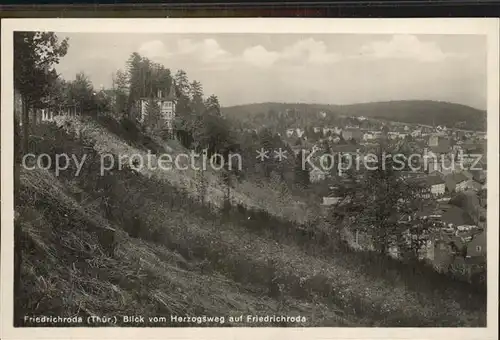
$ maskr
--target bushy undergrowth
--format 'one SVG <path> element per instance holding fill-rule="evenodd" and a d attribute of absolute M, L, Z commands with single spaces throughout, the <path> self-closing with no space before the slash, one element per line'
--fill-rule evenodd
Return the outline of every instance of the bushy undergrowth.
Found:
<path fill-rule="evenodd" d="M 131 305 L 146 314 L 168 311 L 150 302 L 171 299 L 174 306 L 183 300 L 163 282 L 170 273 L 183 273 L 168 280 L 173 286 L 177 279 L 186 282 L 185 295 L 191 296 L 197 288 L 203 303 L 189 300 L 174 312 L 201 312 L 226 313 L 232 310 L 276 311 L 278 300 L 283 312 L 296 310 L 317 315 L 308 324 L 325 325 L 326 319 L 334 320 L 331 325 L 400 326 L 479 326 L 485 323 L 485 297 L 471 289 L 469 285 L 454 282 L 419 266 L 404 265 L 372 253 L 354 252 L 342 245 L 334 232 L 279 219 L 265 211 L 253 211 L 243 206 L 236 206 L 221 213 L 198 202 L 178 188 L 128 170 L 110 172 L 105 176 L 99 176 L 96 163 L 86 162 L 81 175 L 75 179 L 68 170 L 60 178 L 59 192 L 66 192 L 66 196 L 51 201 L 42 196 L 37 203 L 20 201 L 19 207 L 31 244 L 24 247 L 28 260 L 24 262 L 23 273 L 30 289 L 20 303 L 28 309 L 33 308 L 33 292 L 43 291 L 37 280 L 52 275 L 47 268 L 58 263 L 64 287 L 50 289 L 62 292 L 74 291 L 84 297 L 96 286 L 73 288 L 70 280 L 88 278 L 88 272 L 71 269 L 73 264 L 100 259 L 94 268 L 113 285 L 121 289 L 120 293 L 102 291 L 95 296 L 107 296 L 115 311 L 119 311 L 118 302 L 126 296 L 135 302 Z M 69 222 L 70 211 L 57 209 L 59 202 L 73 202 L 71 209 L 77 210 L 85 209 L 117 228 L 116 237 L 110 244 L 96 233 L 95 228 L 88 229 L 87 222 Z M 54 130 L 51 137 L 38 144 L 39 152 L 83 153 L 81 141 Z M 202 297 L 203 289 L 187 284 L 205 279 L 220 287 L 216 294 L 228 290 L 241 297 L 241 303 L 230 306 L 228 301 L 213 304 Z M 146 271 L 142 261 L 150 251 L 162 260 L 167 253 L 167 267 L 155 266 Z M 22 210 L 32 208 L 51 228 L 32 227 L 34 219 Z M 45 299 L 45 305 L 38 302 L 38 309 L 53 311 L 60 296 L 53 292 L 47 295 L 56 300 Z M 53 254 L 46 266 L 29 255 L 38 246 L 38 251 Z M 79 309 L 68 297 L 62 306 Z M 88 310 L 98 310 L 99 304 L 86 301 Z M 145 270 L 145 274 L 127 275 L 136 271 Z M 37 232 L 47 232 L 44 237 Z"/>
<path fill-rule="evenodd" d="M 151 137 L 139 128 L 137 124 L 128 118 L 123 118 L 119 121 L 110 116 L 101 115 L 96 118 L 97 122 L 109 131 L 121 138 L 129 144 L 145 150 L 151 150 L 151 153 L 158 154 L 166 151 L 163 146 L 154 141 Z"/>
<path fill-rule="evenodd" d="M 70 316 L 112 315 L 177 316 L 192 315 L 237 315 L 241 313 L 266 315 L 279 312 L 291 315 L 310 315 L 315 312 L 317 317 L 309 322 L 317 325 L 326 323 L 335 326 L 351 324 L 348 320 L 334 315 L 323 306 L 306 303 L 291 299 L 284 305 L 278 300 L 263 296 L 264 292 L 254 287 L 246 287 L 212 271 L 208 272 L 204 262 L 192 258 L 188 260 L 175 250 L 170 250 L 159 242 L 149 242 L 138 237 L 131 237 L 118 227 L 114 233 L 111 252 L 108 238 L 103 237 L 101 231 L 112 226 L 92 207 L 81 205 L 65 191 L 65 186 L 57 186 L 57 179 L 43 171 L 23 172 L 21 180 L 23 184 L 17 199 L 16 209 L 21 217 L 16 222 L 16 227 L 23 229 L 23 242 L 22 291 L 16 302 L 21 306 L 20 315 Z M 170 323 L 159 325 L 178 326 L 196 326 L 196 324 L 178 324 Z M 144 326 L 144 324 L 120 324 L 124 326 Z"/>

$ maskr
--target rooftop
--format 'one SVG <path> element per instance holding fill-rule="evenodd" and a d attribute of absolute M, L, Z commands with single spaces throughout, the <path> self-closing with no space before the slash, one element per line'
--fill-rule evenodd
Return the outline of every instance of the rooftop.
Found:
<path fill-rule="evenodd" d="M 476 153 L 481 154 L 486 153 L 486 145 L 484 144 L 470 143 L 466 143 L 461 146 L 464 151 L 464 152 L 471 153 Z"/>
<path fill-rule="evenodd" d="M 436 146 L 432 146 L 428 149 L 431 149 L 429 150 L 436 154 L 444 153 L 448 153 L 450 150 L 450 146 L 448 145 L 444 145 L 440 143 L 440 144 Z"/>
<path fill-rule="evenodd" d="M 430 186 L 441 184 L 443 184 L 445 183 L 443 179 L 440 176 L 436 175 L 431 175 L 433 176 L 428 176 L 424 178 L 423 178 L 426 184 Z"/>
<path fill-rule="evenodd" d="M 453 191 L 458 183 L 460 183 L 468 180 L 469 178 L 465 175 L 460 172 L 458 173 L 454 173 L 446 175 L 444 179 L 447 187 L 449 191 Z"/>
<path fill-rule="evenodd" d="M 359 149 L 360 153 L 363 149 L 363 147 L 359 145 L 353 144 L 336 144 L 338 145 L 333 145 L 331 148 L 331 152 L 336 153 L 334 152 L 347 153 L 354 153 L 358 151 Z"/>

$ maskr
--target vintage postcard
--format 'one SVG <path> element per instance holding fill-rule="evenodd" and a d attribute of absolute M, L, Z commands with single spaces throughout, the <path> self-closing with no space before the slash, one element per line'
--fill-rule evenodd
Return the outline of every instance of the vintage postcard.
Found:
<path fill-rule="evenodd" d="M 199 338 L 370 339 L 498 339 L 498 200 L 499 20 L 491 19 L 12 19 L 2 21 L 1 215 L 2 219 L 1 278 L 2 338 Z"/>

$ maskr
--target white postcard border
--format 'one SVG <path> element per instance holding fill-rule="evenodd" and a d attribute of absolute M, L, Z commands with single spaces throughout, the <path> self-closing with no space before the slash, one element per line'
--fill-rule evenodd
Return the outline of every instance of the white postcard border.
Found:
<path fill-rule="evenodd" d="M 419 19 L 312 19 L 296 18 L 270 19 L 256 18 L 240 19 L 211 19 L 2 19 L 1 80 L 2 87 L 1 148 L 2 180 L 1 191 L 1 219 L 2 224 L 1 253 L 1 339 L 21 339 L 34 338 L 45 339 L 68 338 L 76 339 L 95 338 L 106 339 L 165 338 L 186 339 L 190 338 L 221 339 L 245 338 L 252 339 L 332 339 L 336 338 L 353 339 L 441 339 L 445 338 L 462 339 L 498 339 L 498 212 L 498 208 L 499 106 L 499 19 L 447 18 Z M 6 113 L 13 112 L 13 31 L 27 31 L 31 30 L 63 32 L 172 33 L 264 33 L 331 34 L 348 33 L 371 34 L 479 34 L 488 36 L 487 153 L 489 161 L 488 178 L 488 238 L 487 242 L 488 280 L 487 328 L 238 328 L 25 328 L 13 328 L 13 136 L 13 115 Z"/>

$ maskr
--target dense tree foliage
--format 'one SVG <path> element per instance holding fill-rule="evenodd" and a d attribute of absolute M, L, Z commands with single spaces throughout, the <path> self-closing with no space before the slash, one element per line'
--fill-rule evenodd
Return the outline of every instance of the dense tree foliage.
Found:
<path fill-rule="evenodd" d="M 364 161 L 367 166 L 360 169 L 350 169 L 346 174 L 347 180 L 342 181 L 338 190 L 341 200 L 331 211 L 332 216 L 337 225 L 345 227 L 354 232 L 362 232 L 370 236 L 376 251 L 387 255 L 394 246 L 413 256 L 417 255 L 418 250 L 426 240 L 429 225 L 423 221 L 415 221 L 415 213 L 425 208 L 431 207 L 434 203 L 425 198 L 427 193 L 420 184 L 404 180 L 400 175 L 401 165 L 391 156 L 399 154 L 399 150 L 385 143 L 380 143 L 371 161 Z M 405 231 L 417 236 L 409 245 L 405 240 Z"/>
<path fill-rule="evenodd" d="M 68 47 L 68 39 L 59 40 L 56 34 L 52 32 L 15 32 L 14 37 L 14 82 L 15 88 L 21 93 L 23 104 L 22 110 L 23 140 L 24 151 L 28 151 L 28 139 L 30 122 L 29 115 L 30 110 L 35 113 L 35 109 L 44 106 L 44 98 L 51 92 L 51 88 L 57 79 L 57 73 L 53 67 L 59 62 L 60 58 L 66 55 Z"/>
<path fill-rule="evenodd" d="M 93 84 L 85 73 L 81 72 L 76 75 L 76 79 L 68 84 L 68 92 L 67 94 L 69 103 L 78 103 L 84 113 L 89 113 L 95 111 L 97 106 Z"/>
<path fill-rule="evenodd" d="M 220 116 L 221 116 L 221 109 L 219 101 L 217 96 L 213 95 L 209 96 L 211 97 L 208 97 L 205 103 L 205 106 L 208 113 L 213 115 Z"/>
<path fill-rule="evenodd" d="M 127 108 L 128 96 L 129 89 L 128 84 L 128 76 L 126 72 L 120 69 L 116 71 L 117 72 L 113 75 L 112 84 L 112 94 L 115 99 L 112 105 L 112 110 L 115 114 L 115 116 L 120 118 L 124 116 L 126 112 Z"/>

